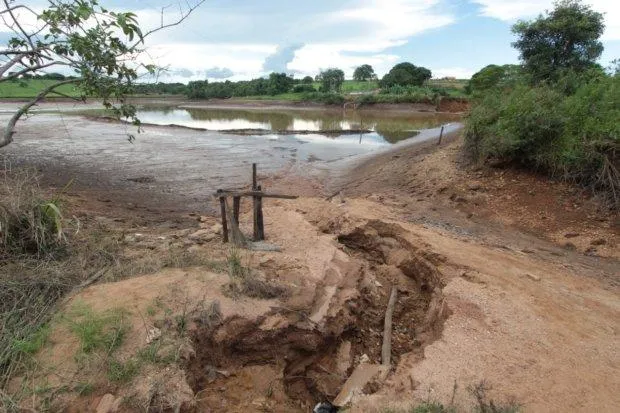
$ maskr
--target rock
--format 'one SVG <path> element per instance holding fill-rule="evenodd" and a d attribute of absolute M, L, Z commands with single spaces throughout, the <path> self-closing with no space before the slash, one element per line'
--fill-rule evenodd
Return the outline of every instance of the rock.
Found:
<path fill-rule="evenodd" d="M 593 246 L 599 246 L 606 245 L 606 240 L 602 238 L 592 240 L 590 244 Z"/>
<path fill-rule="evenodd" d="M 337 356 L 336 365 L 338 373 L 344 376 L 352 365 L 351 352 L 351 342 L 347 340 L 342 342 L 339 347 L 337 352 Z"/>
<path fill-rule="evenodd" d="M 214 239 L 215 239 L 216 235 L 215 233 L 208 229 L 202 229 L 196 231 L 188 236 L 189 239 L 193 241 L 197 241 L 208 242 Z"/>
<path fill-rule="evenodd" d="M 196 355 L 195 349 L 191 345 L 187 343 L 182 343 L 178 350 L 179 358 L 183 360 L 188 361 L 194 358 Z"/>
<path fill-rule="evenodd" d="M 468 189 L 472 191 L 477 191 L 481 189 L 482 189 L 482 185 L 479 183 L 473 183 L 469 185 L 468 184 Z"/>
<path fill-rule="evenodd" d="M 220 223 L 216 223 L 216 224 L 212 226 L 210 230 L 214 233 L 220 235 L 222 234 L 222 226 Z"/>
<path fill-rule="evenodd" d="M 370 359 L 368 355 L 367 354 L 363 354 L 359 359 L 359 364 L 365 364 L 370 363 Z"/>
<path fill-rule="evenodd" d="M 566 238 L 574 238 L 580 236 L 580 234 L 575 232 L 570 232 L 572 233 L 567 233 L 563 236 Z"/>
<path fill-rule="evenodd" d="M 160 338 L 162 334 L 161 330 L 155 327 L 152 328 L 147 331 L 146 344 L 150 344 L 154 341 Z"/>
<path fill-rule="evenodd" d="M 366 385 L 374 381 L 383 381 L 382 378 L 386 376 L 389 371 L 390 367 L 381 365 L 371 364 L 364 363 L 358 366 L 344 384 L 339 394 L 334 400 L 334 405 L 339 406 L 345 406 L 364 394 L 364 389 Z"/>
<path fill-rule="evenodd" d="M 96 408 L 96 413 L 116 413 L 119 409 L 123 398 L 115 398 L 115 396 L 111 394 L 105 394 L 101 399 Z"/>
<path fill-rule="evenodd" d="M 577 249 L 576 245 L 570 242 L 568 242 L 564 244 L 563 247 L 568 250 L 572 250 L 573 251 Z"/>
<path fill-rule="evenodd" d="M 541 281 L 541 277 L 538 276 L 534 274 L 528 273 L 526 273 L 526 276 L 531 279 L 535 281 Z"/>

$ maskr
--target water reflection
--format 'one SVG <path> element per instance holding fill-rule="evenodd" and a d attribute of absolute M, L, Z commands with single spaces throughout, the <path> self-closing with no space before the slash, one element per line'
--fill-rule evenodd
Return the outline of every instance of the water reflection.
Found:
<path fill-rule="evenodd" d="M 211 130 L 238 130 L 249 129 L 273 131 L 306 132 L 317 132 L 326 134 L 337 140 L 345 139 L 349 141 L 355 139 L 362 143 L 379 140 L 384 143 L 393 143 L 416 136 L 419 130 L 433 128 L 449 122 L 459 121 L 459 115 L 429 113 L 387 113 L 379 111 L 302 110 L 285 110 L 229 109 L 225 108 L 209 109 L 200 108 L 146 107 L 139 110 L 138 115 L 142 122 L 165 125 L 171 124 Z M 347 135 L 338 136 L 337 131 L 352 131 L 355 130 L 371 130 L 373 134 Z"/>

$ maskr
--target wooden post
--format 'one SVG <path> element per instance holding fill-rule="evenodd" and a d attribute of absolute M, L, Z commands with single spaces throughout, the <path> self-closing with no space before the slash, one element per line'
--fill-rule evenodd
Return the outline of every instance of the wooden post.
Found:
<path fill-rule="evenodd" d="M 246 245 L 246 241 L 245 238 L 240 230 L 238 223 L 233 216 L 232 212 L 229 206 L 226 198 L 224 198 L 226 213 L 230 222 L 231 230 L 231 236 L 233 244 L 237 246 L 242 247 Z"/>
<path fill-rule="evenodd" d="M 233 199 L 233 216 L 235 220 L 236 223 L 239 224 L 240 208 L 240 203 L 241 197 L 239 196 L 234 196 Z"/>
<path fill-rule="evenodd" d="M 254 163 L 252 165 L 252 190 L 256 190 L 257 188 L 257 165 L 258 164 Z"/>
<path fill-rule="evenodd" d="M 220 202 L 222 221 L 222 226 L 223 242 L 226 243 L 229 241 L 228 236 L 228 231 L 226 215 L 226 207 L 225 196 L 224 198 L 223 196 L 219 198 Z M 218 190 L 219 193 L 223 190 Z"/>
<path fill-rule="evenodd" d="M 391 353 L 392 319 L 395 305 L 397 297 L 397 287 L 395 284 L 392 288 L 386 311 L 385 315 L 384 324 L 383 338 L 382 349 L 382 365 L 387 366 L 391 366 Z"/>
<path fill-rule="evenodd" d="M 262 197 L 258 196 L 260 197 L 256 197 L 257 212 L 256 221 L 257 230 L 256 233 L 256 241 L 261 241 L 265 239 L 264 228 L 263 214 L 262 205 Z M 260 185 L 256 187 L 258 191 L 262 190 Z"/>
<path fill-rule="evenodd" d="M 443 135 L 444 131 L 444 125 L 442 125 L 441 128 L 439 139 L 437 145 L 441 145 Z"/>

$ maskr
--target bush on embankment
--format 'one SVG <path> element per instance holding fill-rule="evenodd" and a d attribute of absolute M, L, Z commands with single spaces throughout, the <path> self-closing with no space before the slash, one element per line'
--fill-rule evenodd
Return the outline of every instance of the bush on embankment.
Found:
<path fill-rule="evenodd" d="M 601 193 L 617 207 L 620 202 L 620 121 L 620 75 L 611 76 L 600 73 L 580 83 L 570 94 L 566 94 L 565 82 L 532 86 L 522 83 L 510 89 L 497 88 L 487 91 L 473 106 L 467 118 L 465 133 L 466 149 L 473 159 L 480 161 L 491 159 L 517 163 L 543 172 L 555 177 L 579 183 Z"/>

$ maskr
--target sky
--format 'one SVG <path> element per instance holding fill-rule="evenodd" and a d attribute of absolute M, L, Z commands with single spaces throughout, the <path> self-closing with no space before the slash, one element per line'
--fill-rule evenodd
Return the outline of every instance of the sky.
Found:
<path fill-rule="evenodd" d="M 164 82 L 199 80 L 217 81 L 250 79 L 274 72 L 285 72 L 300 77 L 317 74 L 320 70 L 332 67 L 342 68 L 349 78 L 357 65 L 371 64 L 380 77 L 397 63 L 405 61 L 430 68 L 434 77 L 452 76 L 465 79 L 488 64 L 518 63 L 518 52 L 510 46 L 514 38 L 510 28 L 518 19 L 531 19 L 552 6 L 552 0 L 322 0 L 302 1 L 280 0 L 207 0 L 180 25 L 158 33 L 148 39 L 143 60 L 167 69 L 158 76 Z M 157 26 L 162 21 L 171 22 L 178 18 L 180 11 L 196 0 L 99 0 L 102 4 L 114 10 L 132 11 L 136 13 L 143 29 Z M 602 39 L 605 49 L 600 63 L 607 67 L 612 59 L 620 58 L 620 0 L 584 0 L 596 10 L 605 13 L 606 29 Z M 46 3 L 42 0 L 25 0 L 35 7 Z"/>

